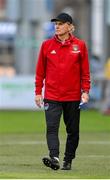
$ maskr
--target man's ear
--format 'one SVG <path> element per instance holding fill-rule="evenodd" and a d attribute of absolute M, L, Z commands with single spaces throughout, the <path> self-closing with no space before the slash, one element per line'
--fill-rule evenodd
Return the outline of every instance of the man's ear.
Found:
<path fill-rule="evenodd" d="M 75 30 L 75 26 L 73 25 L 71 25 L 71 31 L 74 32 Z"/>
<path fill-rule="evenodd" d="M 76 27 L 72 24 L 71 23 L 69 30 L 70 32 L 74 32 L 75 28 Z"/>

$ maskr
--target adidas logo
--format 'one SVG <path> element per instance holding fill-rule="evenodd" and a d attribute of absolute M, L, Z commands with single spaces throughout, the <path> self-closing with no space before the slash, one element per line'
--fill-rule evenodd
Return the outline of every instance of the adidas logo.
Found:
<path fill-rule="evenodd" d="M 54 54 L 56 54 L 56 52 L 57 51 L 53 50 L 49 53 Z"/>

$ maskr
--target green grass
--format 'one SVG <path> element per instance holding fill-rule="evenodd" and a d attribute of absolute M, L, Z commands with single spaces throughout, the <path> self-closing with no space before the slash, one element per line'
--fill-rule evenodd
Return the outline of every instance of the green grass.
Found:
<path fill-rule="evenodd" d="M 68 172 L 63 171 L 59 170 L 58 171 L 54 171 L 44 166 L 41 161 L 42 157 L 48 154 L 45 136 L 45 124 L 44 113 L 40 111 L 0 111 L 0 178 L 5 179 L 7 178 L 12 179 L 20 178 L 27 179 L 35 178 L 33 179 L 47 179 L 51 178 L 56 179 L 63 179 L 84 178 L 82 179 L 89 178 L 102 179 L 106 178 L 110 178 L 110 116 L 105 116 L 96 111 L 81 111 L 80 134 L 80 143 L 77 152 L 76 158 L 73 163 L 72 170 Z M 65 138 L 65 130 L 64 126 L 63 121 L 61 121 L 60 134 L 61 143 L 60 147 L 61 151 L 60 155 L 61 165 L 62 163 L 64 150 Z"/>

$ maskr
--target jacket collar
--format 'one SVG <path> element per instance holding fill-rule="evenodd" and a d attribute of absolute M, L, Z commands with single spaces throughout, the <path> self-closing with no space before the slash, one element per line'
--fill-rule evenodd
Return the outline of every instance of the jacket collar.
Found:
<path fill-rule="evenodd" d="M 75 36 L 74 36 L 71 34 L 69 34 L 69 39 L 65 40 L 65 42 L 63 42 L 59 39 L 57 35 L 54 36 L 54 39 L 58 42 L 59 42 L 63 45 L 67 45 L 71 44 L 74 40 Z"/>

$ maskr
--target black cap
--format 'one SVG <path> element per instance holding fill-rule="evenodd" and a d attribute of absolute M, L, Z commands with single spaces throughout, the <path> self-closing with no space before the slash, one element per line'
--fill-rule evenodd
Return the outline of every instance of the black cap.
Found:
<path fill-rule="evenodd" d="M 51 22 L 60 21 L 66 23 L 64 22 L 69 22 L 71 25 L 73 23 L 73 19 L 72 18 L 69 14 L 65 13 L 61 13 L 55 18 L 51 19 Z"/>

